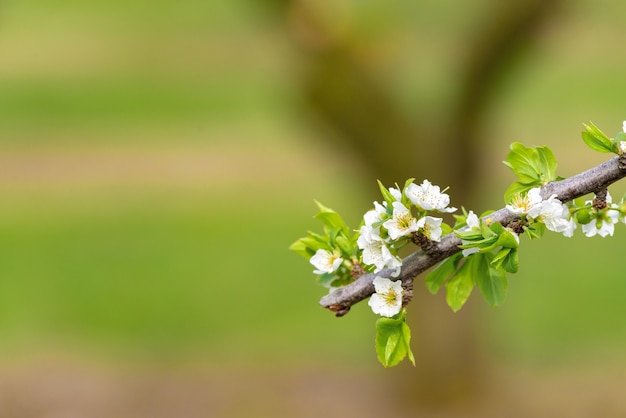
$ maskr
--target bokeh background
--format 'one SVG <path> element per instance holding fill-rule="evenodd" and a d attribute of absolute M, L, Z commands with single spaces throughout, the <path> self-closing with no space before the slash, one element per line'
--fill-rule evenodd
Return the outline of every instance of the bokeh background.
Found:
<path fill-rule="evenodd" d="M 322 0 L 150 1 L 4 0 L 0 8 L 0 417 L 183 417 L 625 416 L 624 383 L 626 371 L 626 282 L 623 271 L 624 225 L 617 226 L 613 239 L 549 236 L 537 242 L 522 242 L 520 273 L 511 276 L 506 305 L 491 310 L 476 292 L 462 311 L 453 315 L 442 298 L 419 290 L 410 309 L 417 365 L 385 370 L 376 362 L 373 342 L 375 317 L 363 303 L 339 320 L 317 306 L 324 290 L 316 285 L 310 264 L 286 248 L 309 229 L 316 230 L 314 198 L 339 211 L 354 228 L 377 197 L 376 178 L 390 184 L 414 177 L 449 187 L 453 205 L 481 211 L 503 206 L 502 193 L 514 178 L 501 163 L 512 141 L 551 147 L 559 162 L 559 175 L 570 176 L 606 159 L 585 148 L 580 138 L 581 124 L 590 120 L 613 137 L 626 117 L 625 5 L 607 0 L 531 1 L 516 5 L 493 1 Z M 610 192 L 618 199 L 626 189 L 618 183 Z"/>

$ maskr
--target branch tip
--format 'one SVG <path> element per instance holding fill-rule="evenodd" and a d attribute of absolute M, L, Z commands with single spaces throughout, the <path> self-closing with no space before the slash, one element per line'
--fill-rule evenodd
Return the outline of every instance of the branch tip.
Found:
<path fill-rule="evenodd" d="M 362 274 L 351 283 L 335 291 L 324 296 L 320 301 L 321 306 L 335 313 L 337 317 L 345 316 L 350 310 L 351 306 L 370 296 L 375 291 L 372 283 L 374 276 L 386 277 L 392 280 L 402 280 L 404 289 L 408 289 L 418 275 L 448 257 L 460 251 L 461 240 L 452 233 L 445 236 L 438 242 L 429 241 L 420 243 L 421 248 L 404 258 L 401 272 L 399 277 L 391 277 L 391 270 L 387 269 L 375 274 L 369 273 Z M 588 170 L 561 181 L 548 182 L 542 189 L 542 195 L 546 197 L 555 194 L 560 201 L 564 203 L 585 195 L 591 193 L 601 194 L 610 185 L 626 176 L 626 155 L 620 155 Z M 503 208 L 483 218 L 483 222 L 498 222 L 503 225 L 511 226 L 515 230 L 522 226 L 514 222 L 520 217 L 507 209 Z M 420 236 L 414 236 L 415 241 L 421 241 Z"/>

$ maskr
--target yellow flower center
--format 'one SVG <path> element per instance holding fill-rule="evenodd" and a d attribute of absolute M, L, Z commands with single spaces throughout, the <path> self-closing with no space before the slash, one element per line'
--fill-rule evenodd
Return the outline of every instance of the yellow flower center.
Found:
<path fill-rule="evenodd" d="M 393 290 L 389 290 L 384 296 L 385 303 L 388 305 L 394 305 L 397 303 L 399 295 Z"/>

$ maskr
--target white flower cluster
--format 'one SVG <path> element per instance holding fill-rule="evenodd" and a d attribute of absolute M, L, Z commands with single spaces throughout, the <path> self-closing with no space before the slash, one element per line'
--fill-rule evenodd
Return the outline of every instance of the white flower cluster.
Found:
<path fill-rule="evenodd" d="M 529 219 L 541 222 L 545 225 L 548 230 L 561 233 L 567 237 L 572 237 L 577 224 L 570 215 L 568 206 L 564 204 L 553 195 L 546 199 L 542 199 L 540 195 L 540 188 L 532 188 L 525 196 L 517 195 L 511 203 L 506 206 L 511 212 L 521 215 L 526 215 Z"/>
<path fill-rule="evenodd" d="M 572 237 L 577 225 L 571 214 L 567 204 L 563 204 L 553 195 L 544 200 L 540 197 L 540 188 L 533 188 L 524 196 L 517 196 L 506 208 L 517 214 L 525 214 L 528 218 L 544 223 L 547 229 L 556 232 L 560 232 L 567 237 Z M 607 190 L 606 197 L 606 208 L 600 209 L 594 208 L 591 200 L 585 202 L 585 206 L 577 209 L 588 208 L 590 217 L 589 222 L 581 223 L 582 232 L 588 237 L 597 235 L 604 237 L 613 235 L 615 224 L 621 222 L 626 223 L 626 218 L 622 213 L 623 202 L 619 204 L 612 203 L 611 196 Z"/>
<path fill-rule="evenodd" d="M 432 241 L 439 241 L 442 234 L 441 224 L 443 219 L 426 215 L 431 211 L 435 211 L 447 213 L 454 212 L 457 208 L 448 207 L 450 200 L 448 195 L 441 192 L 439 186 L 432 185 L 427 179 L 420 185 L 411 183 L 406 186 L 403 192 L 396 188 L 389 188 L 389 193 L 396 201 L 382 203 L 374 202 L 374 208 L 364 215 L 364 224 L 360 229 L 360 234 L 356 244 L 362 251 L 362 260 L 364 264 L 375 266 L 375 273 L 387 268 L 394 270 L 392 276 L 397 278 L 402 264 L 401 260 L 392 253 L 394 242 L 410 235 L 415 232 L 419 232 Z M 419 215 L 416 219 L 411 211 L 413 204 L 417 209 Z"/>
<path fill-rule="evenodd" d="M 612 203 L 612 198 L 607 190 L 606 199 L 607 207 L 603 209 L 592 209 L 592 218 L 590 222 L 582 225 L 583 233 L 588 237 L 599 235 L 602 237 L 613 236 L 615 224 L 621 220 L 626 223 L 626 220 L 621 215 L 619 209 L 619 205 Z M 594 201 L 586 201 L 585 205 L 591 206 Z"/>

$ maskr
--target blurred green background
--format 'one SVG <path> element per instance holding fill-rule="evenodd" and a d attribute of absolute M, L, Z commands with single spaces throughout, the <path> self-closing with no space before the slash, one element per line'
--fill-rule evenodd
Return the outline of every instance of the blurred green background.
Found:
<path fill-rule="evenodd" d="M 626 367 L 626 290 L 621 257 L 626 239 L 623 224 L 610 239 L 550 236 L 522 246 L 520 272 L 512 277 L 505 306 L 490 310 L 476 293 L 463 313 L 436 311 L 448 321 L 462 321 L 476 341 L 480 390 L 461 402 L 412 404 L 391 389 L 418 377 L 410 366 L 387 372 L 376 363 L 373 343 L 375 318 L 364 303 L 339 320 L 317 306 L 324 289 L 316 286 L 310 264 L 286 249 L 293 241 L 319 226 L 313 219 L 315 198 L 338 211 L 355 228 L 377 194 L 376 178 L 384 178 L 341 137 L 345 133 L 316 110 L 305 90 L 314 64 L 337 39 L 356 57 L 358 72 L 368 74 L 406 121 L 420 120 L 425 137 L 445 129 L 460 89 L 468 42 L 499 14 L 495 1 L 479 0 L 467 3 L 360 0 L 324 1 L 143 1 L 7 0 L 0 5 L 0 400 L 1 416 L 188 416 L 375 416 L 397 408 L 396 417 L 423 410 L 426 416 L 484 416 L 515 408 L 522 417 L 544 412 L 574 416 L 622 416 L 626 410 L 620 391 Z M 581 124 L 590 120 L 612 136 L 621 128 L 625 107 L 624 5 L 617 1 L 561 1 L 539 28 L 526 34 L 519 57 L 504 63 L 480 116 L 479 140 L 471 143 L 476 181 L 460 202 L 451 188 L 452 204 L 480 211 L 503 206 L 501 195 L 513 178 L 501 163 L 512 141 L 551 147 L 559 161 L 559 175 L 570 176 L 605 159 L 586 149 L 580 138 Z M 626 188 L 618 184 L 610 191 L 618 199 Z M 443 144 L 433 144 L 442 154 L 450 150 Z M 417 295 L 415 305 L 433 296 Z M 433 360 L 418 356 L 418 364 Z"/>

